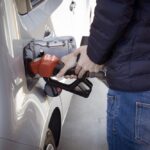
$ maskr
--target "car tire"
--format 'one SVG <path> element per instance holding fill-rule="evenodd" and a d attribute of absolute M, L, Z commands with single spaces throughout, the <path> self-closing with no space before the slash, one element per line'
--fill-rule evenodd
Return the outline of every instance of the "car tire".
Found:
<path fill-rule="evenodd" d="M 55 140 L 53 136 L 52 131 L 49 129 L 47 132 L 45 140 L 44 149 L 42 150 L 56 150 Z"/>

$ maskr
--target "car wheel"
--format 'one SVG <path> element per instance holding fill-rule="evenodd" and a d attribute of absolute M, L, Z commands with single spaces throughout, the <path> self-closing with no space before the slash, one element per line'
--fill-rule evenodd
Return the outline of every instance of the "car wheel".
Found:
<path fill-rule="evenodd" d="M 56 150 L 56 147 L 54 138 L 51 130 L 49 129 L 47 132 L 45 141 L 44 148 L 43 150 Z"/>

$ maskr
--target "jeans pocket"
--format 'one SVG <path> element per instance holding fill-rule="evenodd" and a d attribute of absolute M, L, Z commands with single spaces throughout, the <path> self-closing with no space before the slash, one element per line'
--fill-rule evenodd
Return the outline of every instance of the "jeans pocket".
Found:
<path fill-rule="evenodd" d="M 145 103 L 137 102 L 136 105 L 136 113 L 135 128 L 135 138 L 138 142 L 146 144 L 150 144 L 150 103 L 148 104 L 149 103 Z"/>

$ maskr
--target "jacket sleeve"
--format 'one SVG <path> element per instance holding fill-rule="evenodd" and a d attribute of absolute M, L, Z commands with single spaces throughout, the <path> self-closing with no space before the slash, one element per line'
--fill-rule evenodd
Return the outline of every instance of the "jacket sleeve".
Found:
<path fill-rule="evenodd" d="M 132 16 L 133 16 L 133 12 L 135 0 L 97 0 L 97 5 L 95 9 L 95 16 L 93 22 L 91 26 L 90 34 L 89 38 L 88 43 L 87 53 L 90 59 L 97 64 L 103 64 L 109 60 L 111 53 L 113 45 L 116 43 L 120 36 L 121 36 L 131 20 Z"/>

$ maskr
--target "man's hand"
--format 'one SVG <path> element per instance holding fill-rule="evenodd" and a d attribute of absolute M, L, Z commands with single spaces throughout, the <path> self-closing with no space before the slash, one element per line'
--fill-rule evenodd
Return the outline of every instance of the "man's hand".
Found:
<path fill-rule="evenodd" d="M 78 77 L 81 78 L 82 78 L 82 77 L 87 71 L 92 72 L 99 72 L 102 67 L 102 65 L 95 64 L 95 63 L 91 61 L 87 55 L 87 46 L 82 46 L 74 52 L 68 55 L 63 57 L 62 60 L 62 61 L 65 65 L 63 69 L 61 70 L 57 76 L 60 77 L 64 76 L 64 75 L 67 71 L 68 70 L 73 67 L 76 66 L 75 72 Z M 78 62 L 76 62 L 78 54 L 80 54 L 80 57 Z"/>
<path fill-rule="evenodd" d="M 99 72 L 102 67 L 102 65 L 95 64 L 95 63 L 91 61 L 87 54 L 87 46 L 82 46 L 79 48 L 80 54 L 80 58 L 78 62 L 77 63 L 76 67 L 75 72 L 78 76 L 79 78 L 83 78 L 82 77 L 87 71 L 90 72 L 95 72 L 95 73 Z"/>
<path fill-rule="evenodd" d="M 61 60 L 64 64 L 64 66 L 57 75 L 58 78 L 62 77 L 63 76 L 64 76 L 67 71 L 68 70 L 76 66 L 77 62 L 77 57 L 79 53 L 80 53 L 78 49 L 77 50 L 63 57 L 62 58 Z"/>

